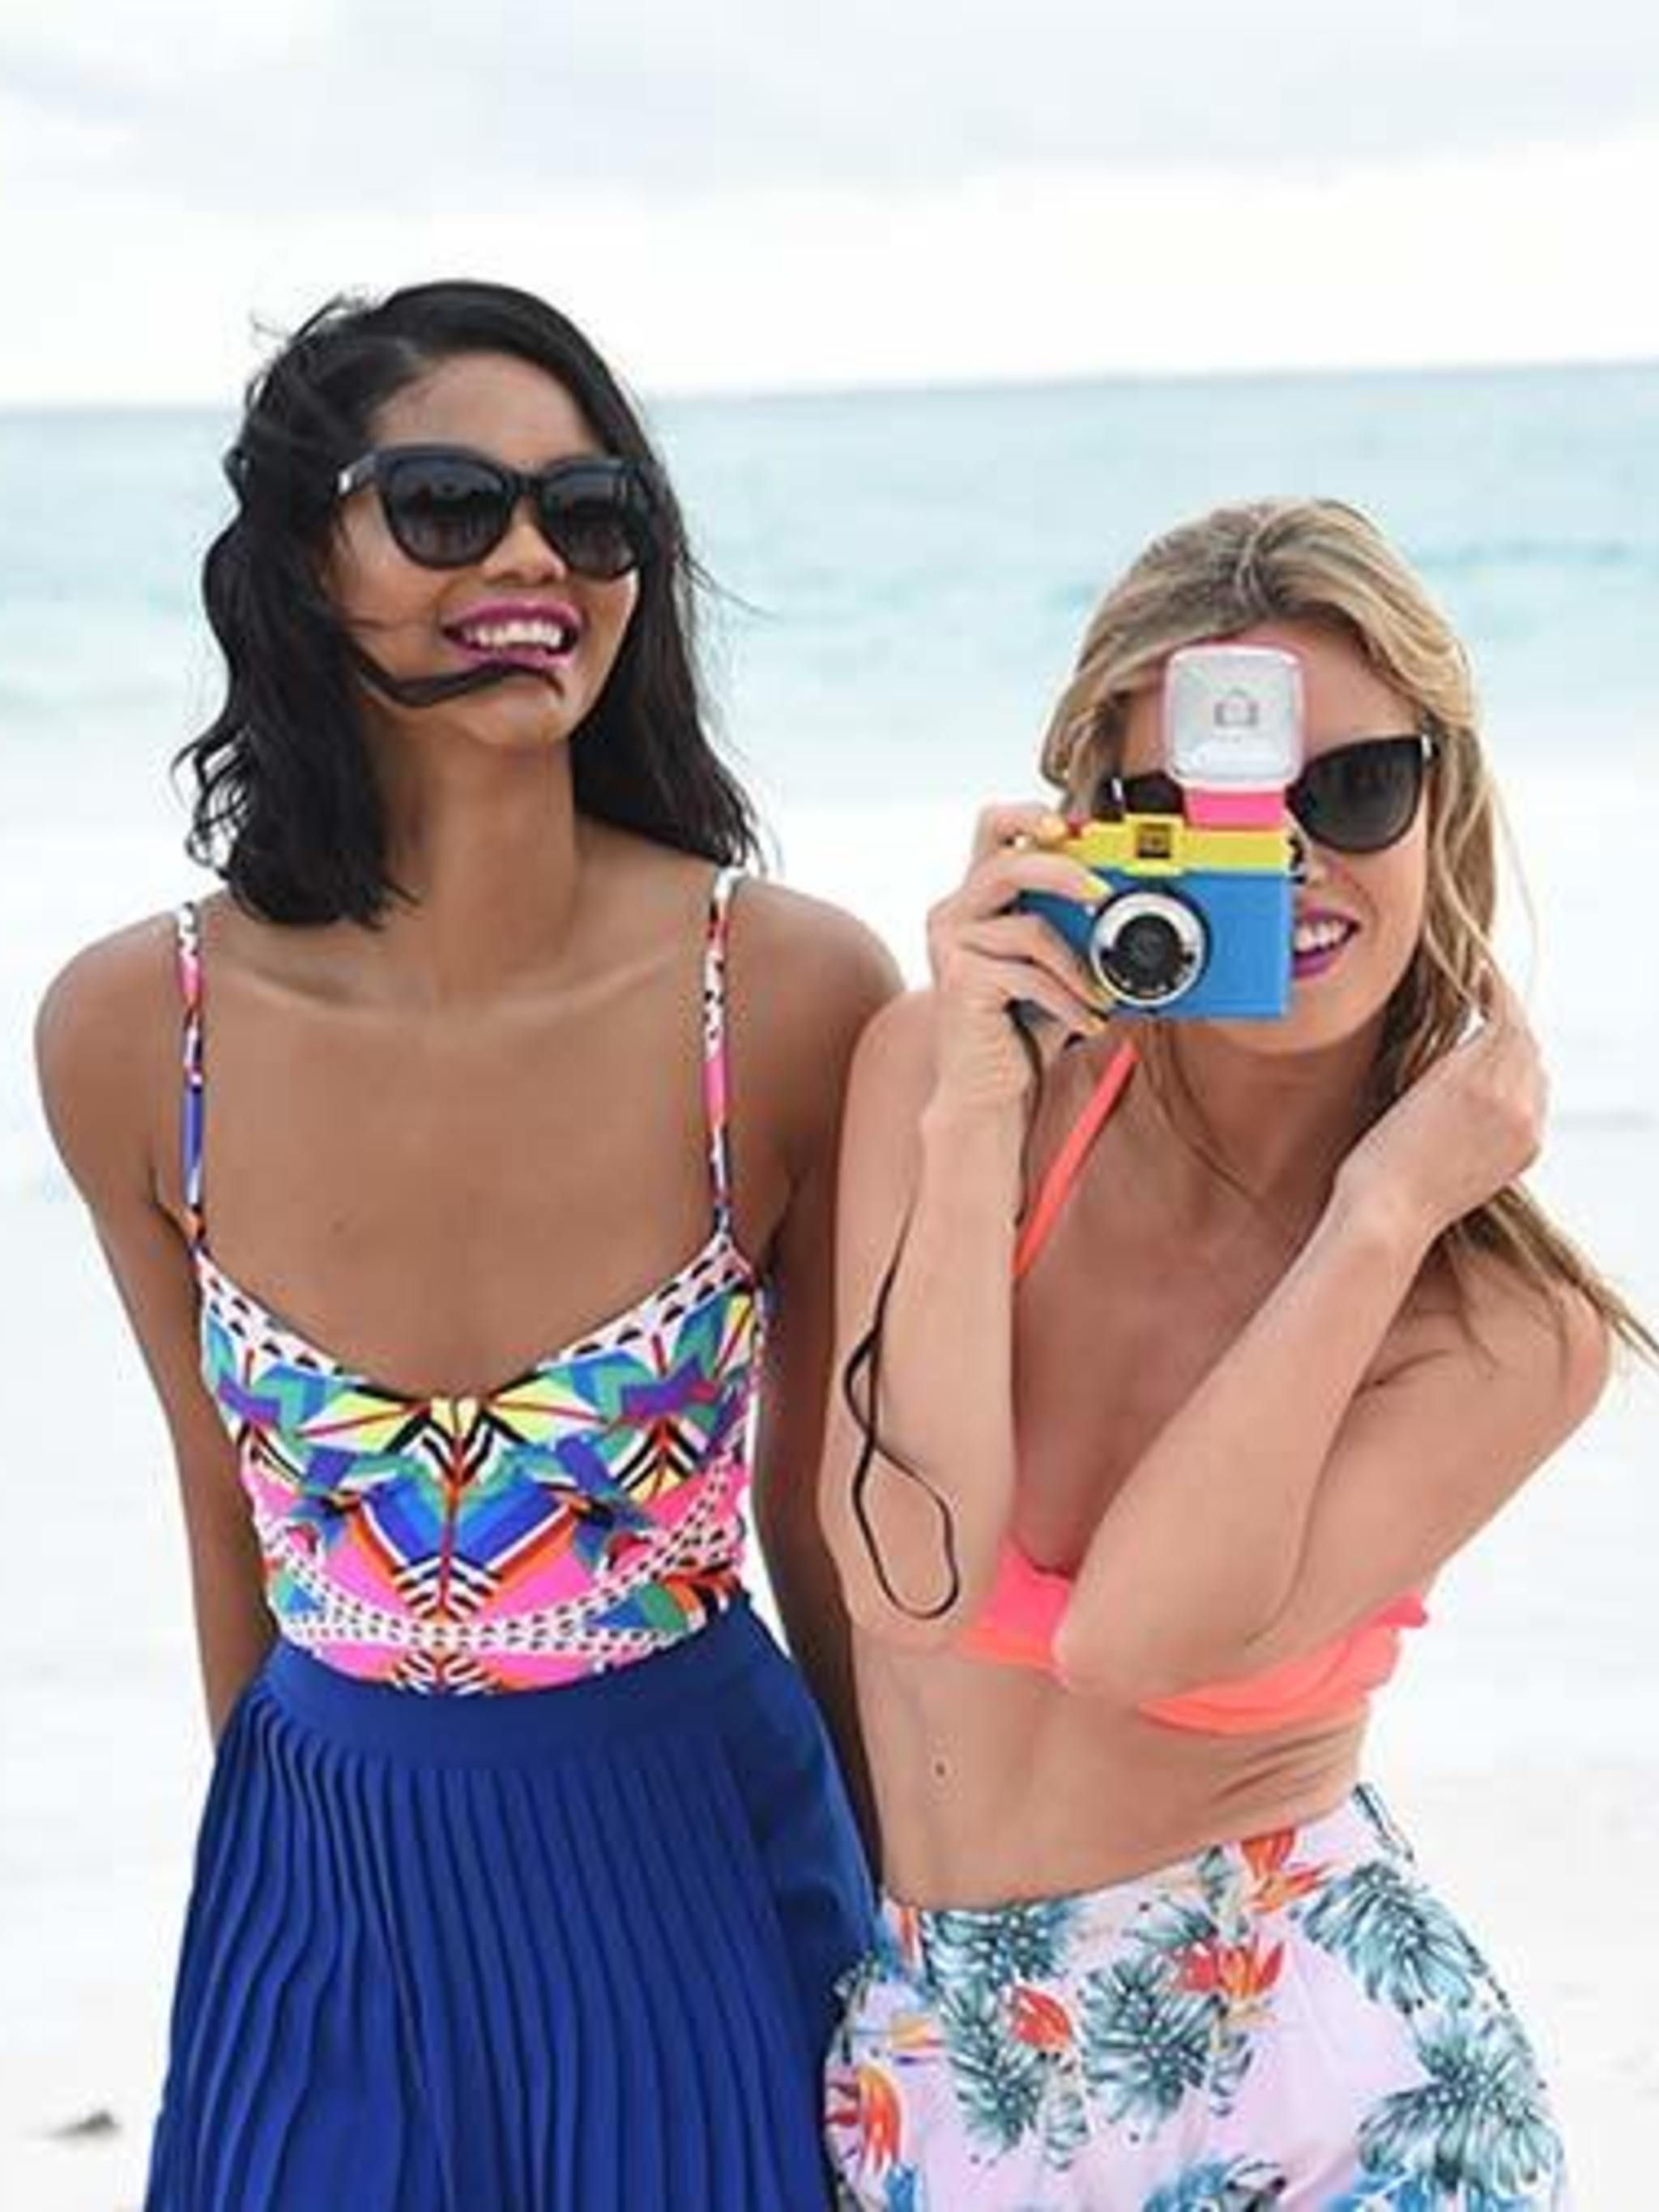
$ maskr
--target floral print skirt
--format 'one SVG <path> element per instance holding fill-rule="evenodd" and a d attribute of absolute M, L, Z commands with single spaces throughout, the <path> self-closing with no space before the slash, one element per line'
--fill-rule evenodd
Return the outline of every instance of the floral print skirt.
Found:
<path fill-rule="evenodd" d="M 871 2212 L 1566 2212 L 1563 2150 L 1531 2049 L 1498 1984 L 1458 1923 L 1426 1887 L 1376 1792 L 1364 1785 L 1337 1811 L 1299 1827 L 1214 1847 L 1176 1865 L 1095 1893 L 988 1909 L 916 1908 L 886 1901 L 877 1948 L 845 1981 L 846 2008 L 827 2067 L 827 2132 L 845 2206 Z"/>

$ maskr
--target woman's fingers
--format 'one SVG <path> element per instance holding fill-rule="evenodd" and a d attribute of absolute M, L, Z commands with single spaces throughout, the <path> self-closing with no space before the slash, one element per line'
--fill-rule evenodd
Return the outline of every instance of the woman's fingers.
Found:
<path fill-rule="evenodd" d="M 968 924 L 957 933 L 945 956 L 978 957 L 992 963 L 1013 962 L 1045 969 L 1085 1007 L 1099 1011 L 1112 1003 L 1101 991 L 1085 963 L 1048 921 L 1036 914 L 1006 913 Z"/>
<path fill-rule="evenodd" d="M 1039 892 L 1085 904 L 1097 902 L 1103 894 L 1103 884 L 1086 867 L 1065 855 L 1026 848 L 1000 848 L 975 866 L 967 877 L 931 910 L 929 921 L 946 927 L 994 915 L 1012 907 L 1020 895 Z"/>
<path fill-rule="evenodd" d="M 976 964 L 976 971 L 957 982 L 951 994 L 962 1012 L 994 1016 L 1000 1024 L 1011 1008 L 1027 1003 L 1038 1006 L 1070 1032 L 1083 1035 L 1098 1034 L 1109 1018 L 1106 1008 L 1085 998 L 1042 964 L 1016 959 L 1006 959 Z"/>
<path fill-rule="evenodd" d="M 939 1006 L 939 1085 L 958 1096 L 994 1102 L 1025 1095 L 1033 1079 L 1030 1060 L 1010 1017 L 1023 1007 L 1037 1009 L 1070 1034 L 1091 1035 L 1103 1026 L 1103 1001 L 1084 963 L 1050 921 L 1020 902 L 1030 893 L 1092 904 L 1103 895 L 1099 880 L 1073 859 L 1054 848 L 1068 835 L 1066 823 L 1046 805 L 1024 803 L 988 805 L 975 824 L 972 860 L 963 880 L 927 915 L 927 949 Z"/>
<path fill-rule="evenodd" d="M 1021 840 L 1038 847 L 1057 846 L 1069 834 L 1067 823 L 1046 802 L 994 802 L 982 808 L 975 820 L 969 864 L 973 868 L 997 850 Z"/>
<path fill-rule="evenodd" d="M 1478 1000 L 1486 1026 L 1533 1040 L 1530 1024 L 1522 1000 L 1509 981 L 1496 967 L 1488 967 L 1483 973 L 1477 988 Z"/>
<path fill-rule="evenodd" d="M 1519 1000 L 1504 980 L 1491 970 L 1480 988 L 1487 1012 L 1480 1026 L 1425 1072 L 1390 1107 L 1350 1157 L 1360 1165 L 1404 1184 L 1438 1228 L 1461 1218 L 1522 1174 L 1535 1157 L 1542 1142 L 1548 1085 L 1540 1051 Z"/>

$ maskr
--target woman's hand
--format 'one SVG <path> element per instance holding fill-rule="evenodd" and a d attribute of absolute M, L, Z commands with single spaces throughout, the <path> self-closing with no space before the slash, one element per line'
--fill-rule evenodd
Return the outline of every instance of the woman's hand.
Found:
<path fill-rule="evenodd" d="M 1516 1179 L 1534 1158 L 1541 1143 L 1548 1087 L 1535 1040 L 1513 991 L 1494 973 L 1490 981 L 1482 1025 L 1431 1067 L 1397 1099 L 1348 1155 L 1337 1180 L 1345 1195 L 1361 1191 L 1389 1206 L 1404 1207 L 1430 1241 Z"/>
<path fill-rule="evenodd" d="M 978 817 L 969 868 L 958 888 L 929 911 L 927 943 L 937 1000 L 937 1070 L 933 1098 L 978 1107 L 1023 1101 L 1032 1079 L 1031 1059 L 1016 1030 L 1013 1008 L 1024 1002 L 1052 1018 L 1066 1034 L 1096 1035 L 1105 1024 L 1103 1001 L 1081 960 L 1045 919 L 1012 908 L 1019 892 L 1042 891 L 1091 904 L 1101 897 L 1101 884 L 1085 867 L 1055 850 L 1068 833 L 1061 817 L 1041 804 L 989 805 Z"/>

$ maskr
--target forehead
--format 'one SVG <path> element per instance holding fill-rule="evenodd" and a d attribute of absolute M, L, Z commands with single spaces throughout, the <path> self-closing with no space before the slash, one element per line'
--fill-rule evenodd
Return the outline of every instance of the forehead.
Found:
<path fill-rule="evenodd" d="M 1336 626 L 1307 622 L 1271 622 L 1253 626 L 1218 642 L 1276 647 L 1296 654 L 1302 672 L 1307 752 L 1314 753 L 1355 737 L 1400 733 L 1414 727 L 1419 718 L 1413 704 L 1374 667 L 1357 644 Z M 1122 758 L 1125 765 L 1138 768 L 1162 763 L 1163 675 L 1160 670 L 1157 682 L 1133 696 L 1126 716 Z"/>
<path fill-rule="evenodd" d="M 568 388 L 545 370 L 513 356 L 478 351 L 458 355 L 438 362 L 390 397 L 376 413 L 373 426 L 376 442 L 381 445 L 430 442 L 464 444 L 519 467 L 532 468 L 556 459 L 602 450 L 586 418 Z"/>

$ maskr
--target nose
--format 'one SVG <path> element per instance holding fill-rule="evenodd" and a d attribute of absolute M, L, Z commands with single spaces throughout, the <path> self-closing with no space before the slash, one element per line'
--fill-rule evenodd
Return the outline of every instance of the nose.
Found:
<path fill-rule="evenodd" d="M 1324 864 L 1317 846 L 1307 835 L 1298 823 L 1293 822 L 1289 831 L 1291 862 L 1290 872 L 1292 883 L 1300 887 L 1312 881 L 1322 880 L 1325 873 Z"/>
<path fill-rule="evenodd" d="M 544 532 L 533 500 L 526 493 L 514 503 L 506 532 L 492 550 L 484 566 L 494 574 L 563 578 L 568 573 L 563 558 Z"/>

